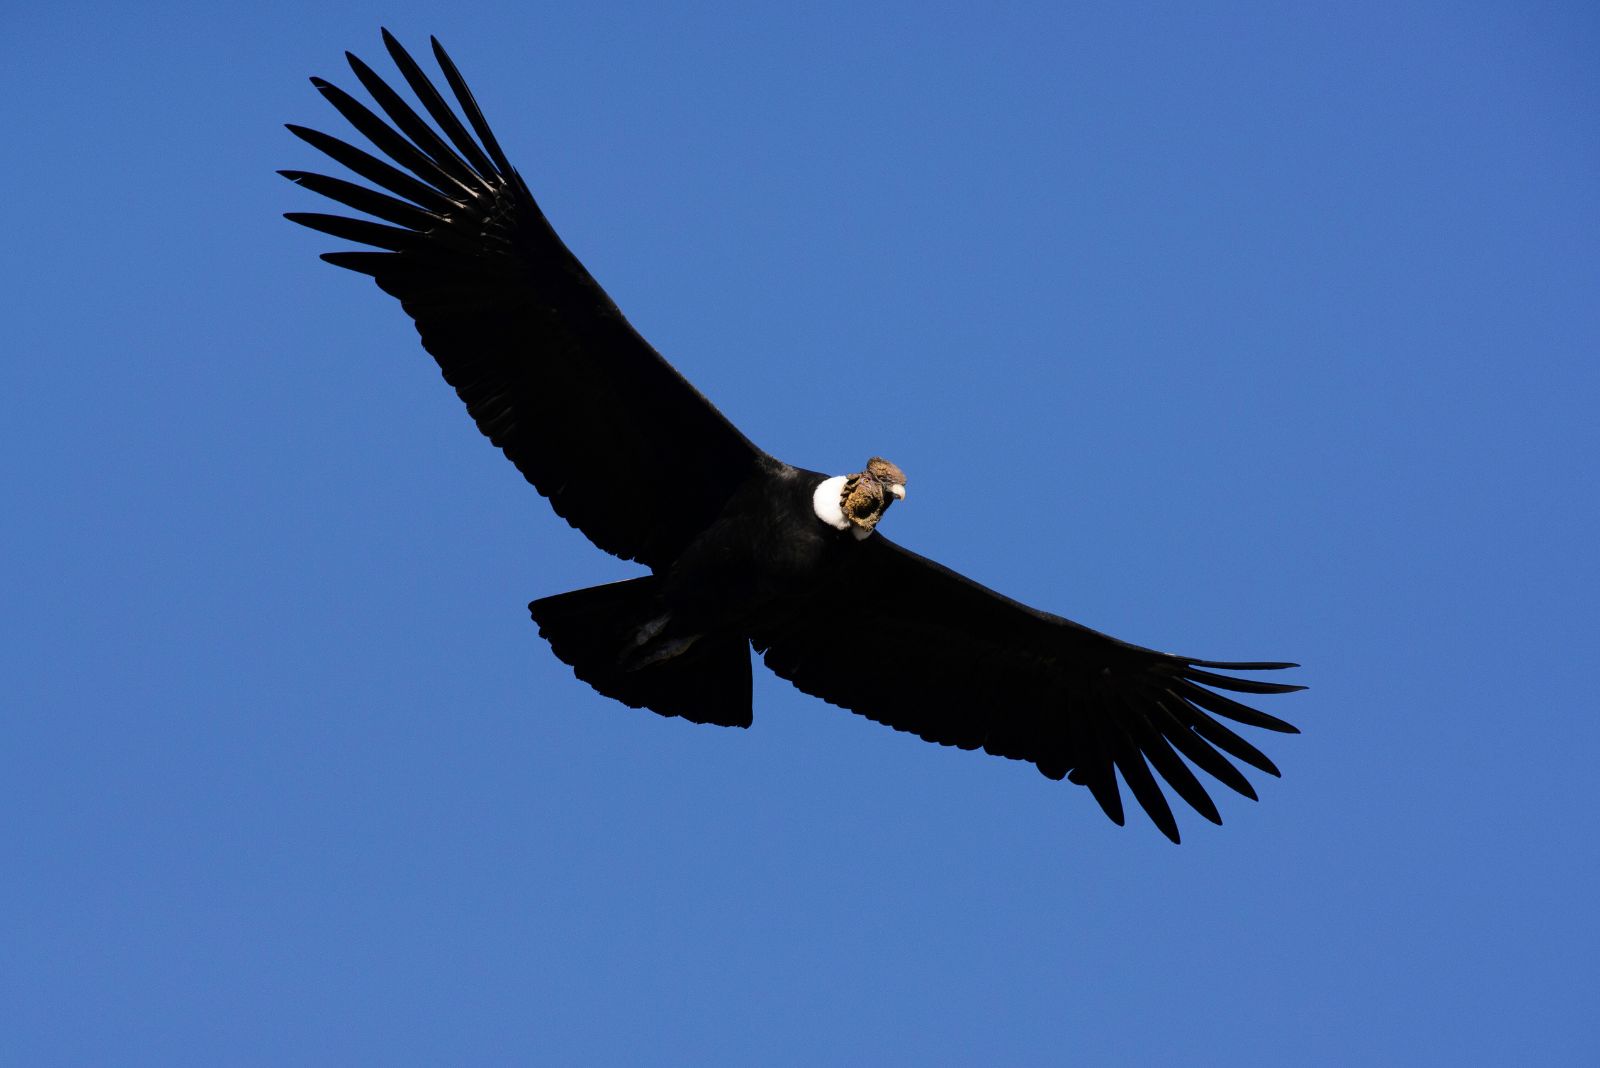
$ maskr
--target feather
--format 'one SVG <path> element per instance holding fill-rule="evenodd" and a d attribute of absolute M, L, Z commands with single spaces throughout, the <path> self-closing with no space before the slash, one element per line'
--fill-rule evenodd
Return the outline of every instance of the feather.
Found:
<path fill-rule="evenodd" d="M 363 151 L 322 132 L 287 123 L 286 128 L 297 137 L 321 151 L 353 172 L 437 215 L 443 215 L 459 205 L 455 202 L 446 198 L 436 190 Z"/>
<path fill-rule="evenodd" d="M 344 180 L 302 171 L 280 170 L 278 174 L 309 190 L 399 226 L 418 231 L 426 231 L 443 220 L 405 201 L 376 192 Z"/>
<path fill-rule="evenodd" d="M 493 173 L 496 167 L 483 153 L 417 64 L 387 29 L 382 29 L 382 36 L 386 49 L 410 87 L 431 117 L 473 169 L 481 174 Z"/>

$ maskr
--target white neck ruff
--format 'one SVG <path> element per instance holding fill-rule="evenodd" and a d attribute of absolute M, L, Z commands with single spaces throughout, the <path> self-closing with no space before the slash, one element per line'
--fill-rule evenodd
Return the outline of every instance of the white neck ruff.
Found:
<path fill-rule="evenodd" d="M 825 479 L 816 488 L 813 495 L 813 504 L 814 512 L 821 521 L 835 529 L 842 531 L 849 530 L 857 540 L 863 540 L 871 535 L 872 531 L 851 524 L 842 511 L 841 502 L 844 488 L 849 476 L 841 475 Z"/>

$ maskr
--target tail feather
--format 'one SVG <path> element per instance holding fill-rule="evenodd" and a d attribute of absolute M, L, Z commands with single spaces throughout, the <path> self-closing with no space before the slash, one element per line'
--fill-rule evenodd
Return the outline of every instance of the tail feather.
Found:
<path fill-rule="evenodd" d="M 665 716 L 678 716 L 695 722 L 748 728 L 752 720 L 750 653 L 747 640 L 740 635 L 706 635 L 685 644 L 682 652 L 657 658 L 639 655 L 642 635 L 648 640 L 659 627 L 664 613 L 655 576 L 646 577 L 568 592 L 536 600 L 529 605 L 530 614 L 558 658 L 573 668 L 577 677 L 605 695 L 636 708 L 646 708 Z"/>

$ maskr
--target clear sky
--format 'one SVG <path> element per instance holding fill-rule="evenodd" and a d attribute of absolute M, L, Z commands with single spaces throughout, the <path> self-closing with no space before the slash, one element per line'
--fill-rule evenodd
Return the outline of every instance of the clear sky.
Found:
<path fill-rule="evenodd" d="M 4 519 L 0 526 L 0 1062 L 11 1064 L 875 1063 L 1576 1063 L 1597 1044 L 1596 483 L 1600 324 L 1600 10 L 1588 3 L 582 5 L 481 1 L 466 5 L 36 5 L 4 15 Z M 825 705 L 758 671 L 751 731 L 694 727 L 605 701 L 554 660 L 525 616 L 528 599 L 636 573 L 587 545 L 477 434 L 391 299 L 314 258 L 339 243 L 283 222 L 280 212 L 321 208 L 272 172 L 321 163 L 281 122 L 345 131 L 306 76 L 354 87 L 344 48 L 389 71 L 376 31 L 385 23 L 416 50 L 441 35 L 554 224 L 646 336 L 764 448 L 804 467 L 847 472 L 879 452 L 907 469 L 912 496 L 886 520 L 890 536 L 1012 595 L 1138 643 L 1210 658 L 1300 660 L 1309 692 L 1260 702 L 1305 733 L 1257 740 L 1285 771 L 1252 803 L 1218 789 L 1224 827 L 1181 813 L 1177 848 L 1137 813 L 1119 830 L 1082 790 L 1008 761 L 930 746 Z"/>

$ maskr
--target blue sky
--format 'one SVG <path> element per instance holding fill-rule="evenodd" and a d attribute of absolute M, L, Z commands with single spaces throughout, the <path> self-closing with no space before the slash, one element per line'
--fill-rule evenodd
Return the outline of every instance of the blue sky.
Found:
<path fill-rule="evenodd" d="M 1586 4 L 1088 5 L 510 5 L 467 5 L 41 7 L 5 16 L 7 386 L 0 582 L 12 627 L 0 648 L 0 1061 L 19 1064 L 686 1063 L 1576 1063 L 1596 1042 L 1596 354 L 1600 347 L 1600 18 Z M 1223 828 L 1183 814 L 1176 849 L 1139 815 L 1116 829 L 1083 791 L 1007 761 L 932 747 L 821 704 L 758 672 L 753 730 L 700 728 L 621 708 L 570 678 L 525 619 L 530 598 L 633 574 L 570 530 L 472 428 L 396 306 L 368 283 L 315 261 L 333 243 L 278 218 L 317 205 L 272 172 L 318 162 L 280 123 L 343 129 L 306 76 L 351 86 L 344 48 L 387 70 L 376 28 L 386 24 L 417 50 L 439 33 L 559 231 L 651 341 L 768 451 L 808 467 L 842 472 L 881 452 L 908 470 L 914 494 L 887 522 L 892 537 L 1009 594 L 1137 642 L 1205 657 L 1300 660 L 1309 692 L 1262 702 L 1306 733 L 1260 740 L 1286 774 L 1255 778 L 1262 801 L 1222 796 Z M 839 402 L 862 380 L 892 383 L 900 403 L 865 417 Z"/>

